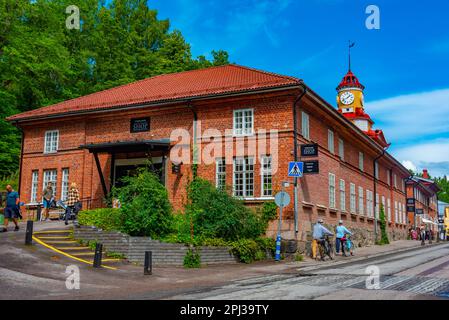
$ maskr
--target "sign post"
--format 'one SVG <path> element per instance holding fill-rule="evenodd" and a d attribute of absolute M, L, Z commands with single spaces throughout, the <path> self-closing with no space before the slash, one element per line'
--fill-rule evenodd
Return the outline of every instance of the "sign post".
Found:
<path fill-rule="evenodd" d="M 282 239 L 281 234 L 282 216 L 283 212 L 283 208 L 289 205 L 291 200 L 289 194 L 284 191 L 284 187 L 288 187 L 289 183 L 285 182 L 282 185 L 282 191 L 275 196 L 275 201 L 276 205 L 280 208 L 280 213 L 278 229 L 278 233 L 276 241 L 276 245 L 275 260 L 280 262 L 281 258 L 281 243 Z"/>

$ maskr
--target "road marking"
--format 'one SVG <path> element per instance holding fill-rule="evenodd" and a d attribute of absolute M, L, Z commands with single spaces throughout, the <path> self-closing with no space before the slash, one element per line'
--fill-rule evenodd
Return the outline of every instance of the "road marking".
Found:
<path fill-rule="evenodd" d="M 52 240 L 50 239 L 58 240 L 67 239 L 71 239 L 71 237 L 67 236 L 41 236 L 38 238 L 43 239 Z"/>
<path fill-rule="evenodd" d="M 92 262 L 79 258 L 64 252 L 42 241 L 38 238 L 34 236 L 33 235 L 33 240 L 45 247 L 51 250 L 69 258 L 92 266 Z M 117 268 L 106 266 L 102 265 L 102 267 L 108 269 L 113 270 L 117 270 Z"/>

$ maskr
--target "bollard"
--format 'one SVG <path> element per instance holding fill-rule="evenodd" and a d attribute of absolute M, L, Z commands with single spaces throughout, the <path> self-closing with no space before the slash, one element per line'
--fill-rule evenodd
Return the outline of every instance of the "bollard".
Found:
<path fill-rule="evenodd" d="M 101 268 L 102 260 L 102 252 L 103 246 L 101 243 L 97 243 L 96 245 L 94 258 L 93 265 L 94 268 Z"/>
<path fill-rule="evenodd" d="M 38 204 L 36 211 L 36 221 L 38 221 L 38 223 L 41 219 L 42 207 L 39 205 Z"/>
<path fill-rule="evenodd" d="M 34 221 L 30 220 L 28 221 L 27 222 L 26 234 L 25 239 L 25 245 L 32 245 L 33 229 L 33 222 Z"/>
<path fill-rule="evenodd" d="M 146 251 L 145 253 L 144 270 L 144 275 L 152 275 L 152 251 Z"/>

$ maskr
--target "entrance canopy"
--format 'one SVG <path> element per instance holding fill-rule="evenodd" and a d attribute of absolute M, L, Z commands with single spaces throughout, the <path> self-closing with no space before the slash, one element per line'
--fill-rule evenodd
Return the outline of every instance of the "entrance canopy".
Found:
<path fill-rule="evenodd" d="M 89 144 L 80 146 L 81 149 L 87 149 L 91 153 L 126 153 L 146 151 L 168 151 L 170 147 L 170 139 L 164 139 L 160 140 L 152 140 L 130 141 L 124 141 L 112 142 L 96 144 Z"/>
<path fill-rule="evenodd" d="M 111 142 L 96 144 L 88 144 L 78 147 L 81 149 L 86 149 L 95 156 L 94 157 L 99 175 L 105 198 L 108 194 L 106 183 L 98 156 L 99 153 L 107 153 L 111 155 L 111 175 L 110 179 L 111 183 L 111 189 L 115 178 L 115 168 L 116 154 L 125 153 L 136 153 L 143 152 L 147 153 L 154 152 L 160 152 L 167 153 L 170 149 L 170 139 L 163 139 L 159 140 L 145 140 L 123 141 Z"/>

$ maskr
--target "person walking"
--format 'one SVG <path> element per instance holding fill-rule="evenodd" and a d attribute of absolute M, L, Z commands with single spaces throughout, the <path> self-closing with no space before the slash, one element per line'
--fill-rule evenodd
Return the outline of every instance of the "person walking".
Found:
<path fill-rule="evenodd" d="M 44 188 L 43 193 L 43 199 L 44 217 L 44 221 L 47 221 L 49 218 L 49 213 L 52 201 L 53 201 L 54 197 L 54 193 L 52 185 L 52 182 L 48 182 L 46 187 Z"/>
<path fill-rule="evenodd" d="M 421 245 L 423 246 L 425 245 L 426 233 L 426 229 L 424 225 L 421 225 L 420 230 Z"/>
<path fill-rule="evenodd" d="M 318 246 L 319 244 L 323 244 L 325 235 L 333 236 L 333 233 L 328 230 L 328 229 L 324 227 L 324 221 L 323 219 L 319 219 L 317 223 L 317 224 L 314 225 L 313 230 L 312 252 L 312 257 L 313 259 L 317 259 L 317 254 Z M 324 259 L 323 256 L 322 259 Z"/>
<path fill-rule="evenodd" d="M 67 200 L 67 206 L 65 218 L 65 225 L 68 225 L 68 221 L 73 211 L 75 215 L 75 219 L 73 223 L 76 224 L 76 216 L 78 212 L 77 206 L 79 206 L 80 202 L 80 196 L 78 188 L 76 183 L 72 183 L 69 190 Z"/>
<path fill-rule="evenodd" d="M 343 221 L 341 220 L 340 219 L 339 224 L 336 229 L 336 255 L 339 255 L 340 249 L 340 245 L 342 249 L 342 255 L 345 255 L 345 251 L 344 244 L 345 246 L 344 240 L 346 235 L 352 235 L 352 233 L 343 225 Z"/>
<path fill-rule="evenodd" d="M 19 231 L 19 226 L 18 222 L 19 214 L 19 194 L 15 191 L 13 189 L 11 185 L 7 185 L 6 190 L 7 190 L 6 201 L 6 205 L 4 209 L 4 230 L 1 232 L 7 232 L 8 230 L 9 219 L 13 219 L 12 220 L 15 225 L 15 227 L 14 231 Z"/>

